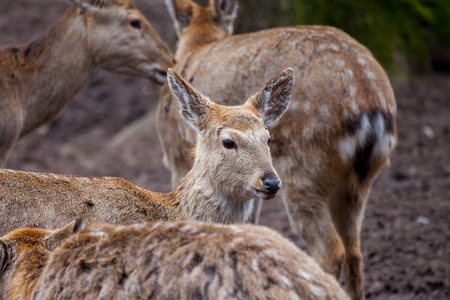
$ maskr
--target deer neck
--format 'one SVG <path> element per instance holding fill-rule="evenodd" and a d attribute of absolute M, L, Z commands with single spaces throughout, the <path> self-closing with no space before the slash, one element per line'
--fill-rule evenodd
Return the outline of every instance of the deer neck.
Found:
<path fill-rule="evenodd" d="M 224 30 L 214 26 L 208 25 L 198 25 L 191 28 L 185 28 L 182 34 L 179 39 L 175 56 L 175 60 L 179 61 L 186 55 L 191 52 L 199 48 L 207 45 L 224 38 L 228 35 Z"/>
<path fill-rule="evenodd" d="M 196 161 L 191 169 L 182 181 L 181 185 L 175 192 L 175 197 L 179 199 L 178 215 L 178 219 L 187 220 L 193 220 L 226 224 L 233 223 L 243 223 L 248 221 L 253 211 L 254 203 L 253 199 L 244 202 L 239 196 L 227 195 L 221 192 L 220 188 L 217 188 L 214 182 L 217 175 L 206 168 L 199 168 Z"/>
<path fill-rule="evenodd" d="M 53 118 L 95 75 L 96 67 L 88 52 L 87 34 L 84 16 L 78 13 L 78 9 L 74 6 L 43 36 L 32 42 L 21 46 L 7 49 L 2 52 L 10 55 L 9 59 L 1 59 L 8 62 L 11 79 L 24 116 L 23 135 Z"/>

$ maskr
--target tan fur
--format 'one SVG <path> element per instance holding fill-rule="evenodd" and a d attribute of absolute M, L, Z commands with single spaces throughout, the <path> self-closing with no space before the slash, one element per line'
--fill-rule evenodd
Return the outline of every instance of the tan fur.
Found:
<path fill-rule="evenodd" d="M 92 2 L 93 11 L 87 10 L 76 4 L 43 36 L 27 44 L 14 47 L 4 47 L 0 49 L 0 167 L 4 164 L 9 153 L 19 138 L 54 118 L 63 107 L 92 79 L 99 69 L 104 69 L 114 73 L 147 78 L 161 84 L 165 79 L 165 72 L 174 62 L 172 54 L 147 21 L 130 0 Z M 139 19 L 142 27 L 138 29 L 131 26 L 131 21 Z"/>
<path fill-rule="evenodd" d="M 160 219 L 167 220 L 195 220 L 228 223 L 244 222 L 248 220 L 253 210 L 253 202 L 258 199 L 272 199 L 277 193 L 269 193 L 264 185 L 264 179 L 268 176 L 278 179 L 272 164 L 268 142 L 269 134 L 263 122 L 273 117 L 279 118 L 284 110 L 280 112 L 264 108 L 264 99 L 259 97 L 260 93 L 253 97 L 243 106 L 230 107 L 217 105 L 191 87 L 181 78 L 169 70 L 169 79 L 176 92 L 188 92 L 183 99 L 187 101 L 181 104 L 184 110 L 189 110 L 192 118 L 199 117 L 192 110 L 194 106 L 203 119 L 192 125 L 199 129 L 194 166 L 174 193 L 162 194 L 145 190 L 123 179 L 107 177 L 98 178 L 26 172 L 0 169 L 0 235 L 18 228 L 27 227 L 57 228 L 77 217 L 82 217 L 88 222 L 103 222 L 121 224 L 129 224 Z M 276 97 L 267 99 L 285 107 L 289 102 L 293 78 L 292 70 L 286 70 L 267 85 L 262 91 L 275 93 Z M 223 139 L 233 139 L 237 147 L 230 149 L 224 148 Z M 287 88 L 282 98 L 276 89 L 280 87 Z M 260 112 L 264 112 L 264 119 L 261 119 Z M 272 91 L 273 83 L 278 84 Z"/>
<path fill-rule="evenodd" d="M 23 277 L 26 273 L 10 274 L 10 269 L 0 276 L 3 281 L 3 296 L 12 289 L 11 281 L 22 282 L 33 287 L 21 294 L 23 299 L 208 299 L 349 299 L 334 278 L 326 273 L 307 255 L 277 233 L 267 228 L 248 225 L 231 225 L 227 226 L 210 223 L 188 222 L 171 222 L 157 221 L 151 223 L 122 226 L 93 224 L 80 233 L 65 240 L 63 244 L 52 252 L 45 251 L 39 235 L 35 235 L 35 245 L 22 241 L 19 237 L 27 230 L 20 230 L 10 234 L 17 237 L 13 242 L 7 241 L 12 249 L 22 248 L 21 254 L 10 263 L 15 268 L 34 268 L 33 259 L 39 259 L 45 265 L 34 278 Z M 33 248 L 38 248 L 46 254 L 45 259 L 41 259 L 39 255 Z M 42 230 L 41 237 L 48 233 Z M 21 259 L 30 252 L 29 257 Z"/>
<path fill-rule="evenodd" d="M 212 0 L 210 7 L 203 8 L 187 0 L 166 0 L 170 11 L 187 10 L 188 20 L 182 28 L 176 14 L 172 14 L 179 36 L 178 48 L 175 55 L 177 63 L 174 69 L 205 93 L 225 105 L 236 105 L 256 90 L 258 86 L 281 68 L 289 66 L 293 68 L 297 79 L 293 89 L 290 107 L 281 121 L 271 129 L 274 163 L 284 185 L 281 195 L 286 206 L 291 227 L 306 240 L 314 257 L 325 270 L 339 277 L 345 259 L 347 282 L 354 300 L 363 297 L 363 267 L 360 245 L 360 233 L 364 210 L 371 185 L 381 168 L 385 165 L 397 139 L 396 128 L 396 105 L 393 92 L 385 72 L 367 49 L 342 31 L 334 28 L 322 26 L 300 26 L 270 29 L 248 34 L 228 36 L 229 26 L 223 26 L 224 20 L 231 21 L 236 9 L 230 9 L 217 17 L 217 6 L 225 8 L 224 2 L 232 6 L 234 0 Z M 176 186 L 191 166 L 185 154 L 195 141 L 195 133 L 182 123 L 168 88 L 163 86 L 157 117 L 157 127 L 164 154 L 164 161 L 172 173 L 172 185 Z"/>

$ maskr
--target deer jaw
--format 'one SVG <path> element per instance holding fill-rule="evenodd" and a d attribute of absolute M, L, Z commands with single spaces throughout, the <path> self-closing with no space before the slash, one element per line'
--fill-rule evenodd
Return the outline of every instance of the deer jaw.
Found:
<path fill-rule="evenodd" d="M 87 29 L 88 40 L 89 48 L 94 58 L 95 63 L 101 67 L 113 73 L 150 79 L 156 83 L 161 84 L 165 81 L 166 72 L 173 62 L 173 57 L 169 49 L 161 40 L 145 17 L 138 11 L 132 2 L 125 1 L 126 4 L 113 6 L 96 10 L 90 13 L 84 13 Z"/>

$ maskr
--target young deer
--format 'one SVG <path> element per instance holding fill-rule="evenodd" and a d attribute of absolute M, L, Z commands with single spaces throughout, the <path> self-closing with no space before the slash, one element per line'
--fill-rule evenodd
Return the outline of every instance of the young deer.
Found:
<path fill-rule="evenodd" d="M 18 228 L 29 227 L 56 228 L 77 217 L 83 217 L 89 222 L 101 222 L 127 224 L 161 219 L 166 220 L 194 220 L 227 223 L 246 222 L 253 211 L 254 199 L 272 199 L 282 185 L 272 165 L 268 142 L 270 138 L 269 133 L 265 126 L 270 126 L 280 118 L 287 108 L 294 79 L 292 69 L 288 69 L 268 83 L 266 87 L 247 101 L 245 105 L 232 107 L 218 105 L 199 93 L 175 73 L 168 71 L 169 84 L 180 104 L 182 117 L 198 134 L 193 167 L 176 190 L 168 194 L 163 194 L 147 191 L 123 179 L 106 177 L 101 178 L 65 176 L 6 170 L 0 170 L 0 235 Z"/>
<path fill-rule="evenodd" d="M 62 229 L 54 231 L 39 229 L 19 229 L 0 238 L 0 297 L 10 299 L 187 299 L 343 299 L 349 298 L 332 276 L 325 273 L 311 258 L 282 236 L 267 228 L 249 225 L 221 225 L 212 223 L 155 221 L 155 222 L 125 226 L 93 224 L 78 233 L 77 223 L 73 222 Z"/>
<path fill-rule="evenodd" d="M 149 23 L 130 0 L 71 0 L 75 3 L 65 14 L 45 35 L 30 43 L 16 47 L 0 48 L 0 166 L 3 165 L 18 139 L 54 118 L 65 105 L 92 79 L 99 69 L 105 69 L 114 73 L 147 78 L 157 83 L 164 83 L 167 68 L 174 63 L 173 55 L 155 32 Z"/>
<path fill-rule="evenodd" d="M 285 186 L 281 195 L 286 207 L 291 227 L 305 239 L 313 256 L 325 270 L 339 277 L 345 260 L 347 285 L 354 300 L 362 298 L 364 289 L 362 257 L 360 247 L 360 232 L 366 203 L 372 183 L 381 169 L 388 161 L 389 156 L 396 143 L 396 105 L 394 95 L 387 76 L 382 68 L 367 49 L 342 31 L 330 27 L 316 26 L 300 26 L 271 29 L 248 34 L 230 36 L 237 8 L 236 0 L 211 0 L 209 7 L 204 8 L 189 0 L 165 0 L 174 21 L 179 40 L 175 56 L 177 63 L 174 69 L 207 94 L 213 97 L 222 104 L 233 105 L 239 104 L 243 96 L 252 92 L 278 69 L 288 66 L 292 66 L 299 81 L 294 85 L 291 105 L 282 120 L 271 129 L 274 163 Z M 191 166 L 186 154 L 195 142 L 195 134 L 182 123 L 168 87 L 164 85 L 161 95 L 156 123 L 164 153 L 164 161 L 172 173 L 172 185 L 176 185 Z"/>

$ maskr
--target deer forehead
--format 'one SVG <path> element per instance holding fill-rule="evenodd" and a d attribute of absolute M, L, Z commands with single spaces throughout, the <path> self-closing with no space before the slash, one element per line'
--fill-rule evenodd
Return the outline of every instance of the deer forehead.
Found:
<path fill-rule="evenodd" d="M 218 129 L 218 134 L 225 129 L 231 129 L 242 132 L 253 131 L 259 131 L 268 132 L 265 128 L 261 118 L 251 111 L 245 107 L 241 106 L 233 107 L 229 107 L 217 105 L 214 110 L 215 114 L 211 117 L 216 120 L 218 124 L 221 124 Z"/>

